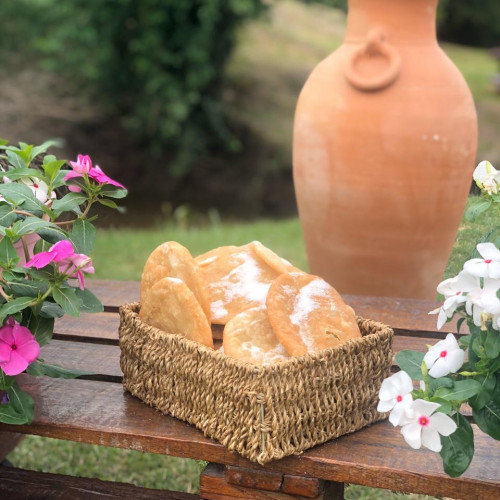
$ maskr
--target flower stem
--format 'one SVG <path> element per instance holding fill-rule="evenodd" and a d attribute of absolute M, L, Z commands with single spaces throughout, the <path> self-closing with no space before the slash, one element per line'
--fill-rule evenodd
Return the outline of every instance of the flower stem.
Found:
<path fill-rule="evenodd" d="M 21 240 L 23 247 L 26 262 L 28 262 L 30 260 L 30 256 L 29 251 L 26 240 L 25 240 L 24 236 L 21 236 Z"/>

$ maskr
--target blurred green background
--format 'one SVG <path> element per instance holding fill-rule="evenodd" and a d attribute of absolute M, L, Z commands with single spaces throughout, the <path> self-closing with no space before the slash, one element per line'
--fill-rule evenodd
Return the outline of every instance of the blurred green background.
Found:
<path fill-rule="evenodd" d="M 224 216 L 245 217 L 294 215 L 296 211 L 291 174 L 291 144 L 294 109 L 300 89 L 315 65 L 340 45 L 345 32 L 346 0 L 102 0 L 2 0 L 0 50 L 4 78 L 0 84 L 0 138 L 39 143 L 51 136 L 65 139 L 62 157 L 73 157 L 78 153 L 89 153 L 99 165 L 130 188 L 129 206 L 141 209 L 142 225 L 144 210 L 153 218 L 170 218 L 177 207 L 187 204 L 191 211 L 205 212 L 212 207 Z M 500 1 L 482 0 L 480 6 L 472 0 L 441 0 L 438 15 L 438 30 L 442 46 L 468 80 L 477 105 L 480 133 L 478 159 L 488 159 L 495 165 L 500 163 L 499 129 L 500 119 L 500 94 L 496 93 L 492 81 L 499 68 L 489 49 L 500 44 Z"/>

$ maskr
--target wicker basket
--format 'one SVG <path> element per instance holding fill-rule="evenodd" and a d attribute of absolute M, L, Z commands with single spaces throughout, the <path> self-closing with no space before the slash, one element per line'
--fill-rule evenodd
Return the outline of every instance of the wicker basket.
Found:
<path fill-rule="evenodd" d="M 360 429 L 384 417 L 376 409 L 379 389 L 383 379 L 389 375 L 392 359 L 392 329 L 380 323 L 358 318 L 363 338 L 351 340 L 339 347 L 299 357 L 274 365 L 263 367 L 254 366 L 229 357 L 175 334 L 169 334 L 143 323 L 138 316 L 139 303 L 123 305 L 120 309 L 120 328 L 121 366 L 124 376 L 123 383 L 125 388 L 144 402 L 164 413 L 193 424 L 207 436 L 216 439 L 230 450 L 261 464 L 300 452 L 331 439 Z"/>

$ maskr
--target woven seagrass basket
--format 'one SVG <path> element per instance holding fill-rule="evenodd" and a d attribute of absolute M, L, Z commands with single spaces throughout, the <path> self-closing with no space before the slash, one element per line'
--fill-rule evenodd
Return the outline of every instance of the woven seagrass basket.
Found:
<path fill-rule="evenodd" d="M 193 424 L 207 436 L 216 439 L 230 450 L 261 464 L 300 452 L 331 439 L 360 429 L 385 417 L 376 410 L 379 390 L 383 379 L 389 375 L 392 359 L 392 329 L 385 325 L 366 319 L 357 318 L 363 338 L 351 340 L 340 346 L 265 367 L 254 366 L 229 357 L 178 335 L 167 333 L 143 323 L 138 315 L 139 303 L 132 303 L 120 307 L 120 327 L 121 367 L 124 375 L 123 384 L 126 390 L 161 412 Z"/>

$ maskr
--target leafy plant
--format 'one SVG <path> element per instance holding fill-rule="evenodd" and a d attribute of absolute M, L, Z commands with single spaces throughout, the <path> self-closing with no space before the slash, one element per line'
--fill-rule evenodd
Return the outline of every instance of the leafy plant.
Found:
<path fill-rule="evenodd" d="M 389 420 L 394 426 L 401 426 L 401 432 L 409 445 L 414 448 L 426 447 L 441 454 L 445 472 L 452 477 L 460 476 L 468 467 L 474 455 L 474 439 L 472 427 L 466 418 L 460 412 L 463 404 L 468 403 L 472 409 L 472 417 L 481 430 L 496 440 L 500 440 L 500 251 L 495 243 L 483 241 L 477 245 L 477 257 L 467 261 L 459 275 L 441 282 L 436 289 L 445 299 L 441 306 L 430 313 L 438 314 L 438 329 L 457 314 L 461 316 L 457 323 L 459 327 L 465 322 L 470 334 L 460 336 L 459 343 L 451 333 L 444 339 L 431 346 L 426 354 L 411 350 L 400 351 L 394 359 L 402 370 L 383 381 L 379 396 L 380 401 L 377 409 L 382 412 L 390 411 Z M 473 176 L 482 193 L 481 199 L 466 210 L 466 218 L 473 220 L 493 205 L 500 202 L 500 173 L 488 161 L 482 161 L 475 170 Z M 420 388 L 414 388 L 412 380 L 420 381 Z M 490 231 L 484 240 L 490 238 L 496 231 Z"/>
<path fill-rule="evenodd" d="M 49 343 L 52 338 L 55 319 L 66 314 L 77 316 L 82 312 L 99 312 L 103 310 L 102 303 L 85 287 L 84 274 L 95 273 L 90 256 L 94 246 L 95 229 L 89 217 L 92 206 L 98 203 L 116 208 L 114 200 L 126 196 L 127 192 L 123 186 L 106 175 L 99 166 L 93 167 L 90 157 L 79 155 L 77 162 L 70 162 L 71 170 L 64 160 L 57 160 L 55 156 L 45 154 L 52 143 L 48 142 L 38 147 L 21 142 L 18 147 L 7 145 L 3 140 L 0 148 L 4 153 L 0 158 L 3 182 L 0 186 L 0 321 L 0 421 L 13 424 L 31 423 L 34 415 L 33 399 L 19 387 L 15 376 L 24 372 L 32 376 L 46 376 L 58 378 L 75 378 L 85 373 L 45 363 L 39 356 L 41 347 Z"/>

